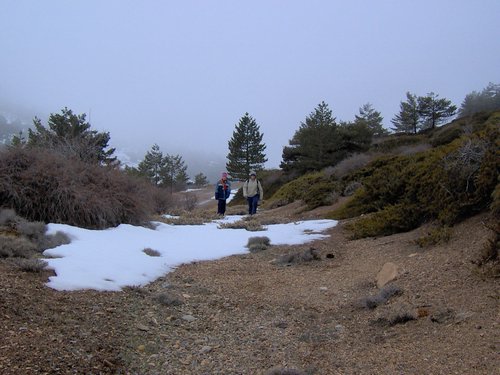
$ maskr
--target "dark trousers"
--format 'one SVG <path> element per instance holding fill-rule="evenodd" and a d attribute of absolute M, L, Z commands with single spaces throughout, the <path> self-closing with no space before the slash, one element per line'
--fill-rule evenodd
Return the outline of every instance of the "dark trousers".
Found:
<path fill-rule="evenodd" d="M 218 199 L 218 214 L 224 215 L 226 210 L 226 200 L 224 199 Z"/>
<path fill-rule="evenodd" d="M 247 197 L 249 212 L 250 215 L 252 215 L 256 213 L 257 208 L 259 199 L 259 195 L 258 194 L 252 197 Z"/>

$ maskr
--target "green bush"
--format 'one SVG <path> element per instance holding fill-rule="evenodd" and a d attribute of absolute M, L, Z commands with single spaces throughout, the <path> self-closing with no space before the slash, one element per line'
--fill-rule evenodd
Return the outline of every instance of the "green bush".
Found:
<path fill-rule="evenodd" d="M 443 225 L 451 225 L 490 206 L 495 210 L 496 186 L 498 182 L 500 138 L 500 128 L 496 122 L 482 128 L 471 135 L 462 137 L 449 144 L 416 155 L 387 157 L 378 159 L 364 168 L 349 175 L 344 181 L 361 181 L 363 185 L 344 206 L 328 215 L 329 218 L 342 219 L 370 213 L 372 214 L 349 224 L 355 238 L 369 236 L 386 235 L 412 229 L 426 221 L 437 219 Z"/>
<path fill-rule="evenodd" d="M 298 200 L 304 201 L 307 205 L 307 209 L 313 209 L 320 206 L 332 204 L 335 200 L 341 185 L 336 181 L 334 176 L 329 176 L 322 172 L 313 172 L 305 175 L 291 181 L 282 186 L 270 199 L 270 206 L 276 207 L 288 204 Z"/>

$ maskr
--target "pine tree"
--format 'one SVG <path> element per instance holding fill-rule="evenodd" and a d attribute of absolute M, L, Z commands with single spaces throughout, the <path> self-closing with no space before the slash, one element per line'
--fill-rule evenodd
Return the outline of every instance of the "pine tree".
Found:
<path fill-rule="evenodd" d="M 154 144 L 151 149 L 151 150 L 147 152 L 143 160 L 139 163 L 138 167 L 138 171 L 140 175 L 145 177 L 155 185 L 158 186 L 163 182 L 162 171 L 165 161 L 162 153 L 158 145 Z"/>
<path fill-rule="evenodd" d="M 456 106 L 452 105 L 451 101 L 445 98 L 439 99 L 437 94 L 432 92 L 427 94 L 427 96 L 418 98 L 418 103 L 419 113 L 422 119 L 423 124 L 424 128 L 434 128 L 447 119 L 455 114 L 456 110 Z"/>
<path fill-rule="evenodd" d="M 355 115 L 355 124 L 364 123 L 374 136 L 379 136 L 387 134 L 387 130 L 383 126 L 383 122 L 382 124 L 383 118 L 380 112 L 374 109 L 371 103 L 365 103 L 359 110 L 359 115 Z"/>
<path fill-rule="evenodd" d="M 50 114 L 48 121 L 48 128 L 45 128 L 39 118 L 35 117 L 34 122 L 34 130 L 29 129 L 27 144 L 30 147 L 39 147 L 51 149 L 68 157 L 75 157 L 87 163 L 111 165 L 116 163 L 116 157 L 111 156 L 115 150 L 114 148 L 107 149 L 110 138 L 109 132 L 100 133 L 95 130 L 90 130 L 91 126 L 86 120 L 86 114 L 76 115 L 68 108 L 64 108 L 61 114 Z"/>
<path fill-rule="evenodd" d="M 169 155 L 167 154 L 164 159 L 161 171 L 162 181 L 162 185 L 170 187 L 171 194 L 175 188 L 175 190 L 180 190 L 184 188 L 189 178 L 187 174 L 187 167 L 185 163 L 180 155 Z"/>
<path fill-rule="evenodd" d="M 329 165 L 334 165 L 342 158 L 338 152 L 342 147 L 342 143 L 335 117 L 332 116 L 332 112 L 323 100 L 305 120 L 289 142 L 289 146 L 284 146 L 283 151 L 282 162 L 279 166 L 286 171 L 296 170 L 302 173 L 312 170 L 318 170 Z"/>
<path fill-rule="evenodd" d="M 208 178 L 201 172 L 195 175 L 194 185 L 199 187 L 206 186 L 208 183 Z"/>
<path fill-rule="evenodd" d="M 397 132 L 412 133 L 416 134 L 419 128 L 420 124 L 420 117 L 418 105 L 418 101 L 416 95 L 407 92 L 406 95 L 407 99 L 406 102 L 400 102 L 400 112 L 394 116 L 394 117 L 390 122 L 395 126 L 391 129 Z"/>
<path fill-rule="evenodd" d="M 226 167 L 229 174 L 234 178 L 243 180 L 248 178 L 250 170 L 262 170 L 267 159 L 265 153 L 266 145 L 262 142 L 263 136 L 257 123 L 248 113 L 246 113 L 235 126 L 232 137 L 228 143 L 229 152 L 227 156 L 228 161 Z"/>

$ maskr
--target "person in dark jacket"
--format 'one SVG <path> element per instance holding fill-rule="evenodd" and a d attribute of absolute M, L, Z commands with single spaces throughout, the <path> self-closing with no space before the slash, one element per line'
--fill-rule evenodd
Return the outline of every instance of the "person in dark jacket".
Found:
<path fill-rule="evenodd" d="M 215 186 L 215 198 L 218 202 L 218 209 L 217 213 L 220 215 L 224 215 L 226 210 L 226 201 L 229 197 L 231 193 L 231 184 L 228 178 L 228 174 L 225 172 L 223 172 L 221 178 Z"/>

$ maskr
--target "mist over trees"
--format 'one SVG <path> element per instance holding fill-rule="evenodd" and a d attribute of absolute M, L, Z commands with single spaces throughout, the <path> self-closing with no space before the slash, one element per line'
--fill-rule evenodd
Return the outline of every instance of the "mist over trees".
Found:
<path fill-rule="evenodd" d="M 231 177 L 242 180 L 247 179 L 251 170 L 262 170 L 267 159 L 265 153 L 266 146 L 263 142 L 263 133 L 260 132 L 260 128 L 254 118 L 250 116 L 247 111 L 235 126 L 232 137 L 228 143 L 229 152 L 227 158 L 226 168 Z"/>
<path fill-rule="evenodd" d="M 458 115 L 461 117 L 473 115 L 474 113 L 481 112 L 485 112 L 500 109 L 500 84 L 495 84 L 490 82 L 486 88 L 479 92 L 474 91 L 466 95 L 463 101 L 459 110 Z"/>

